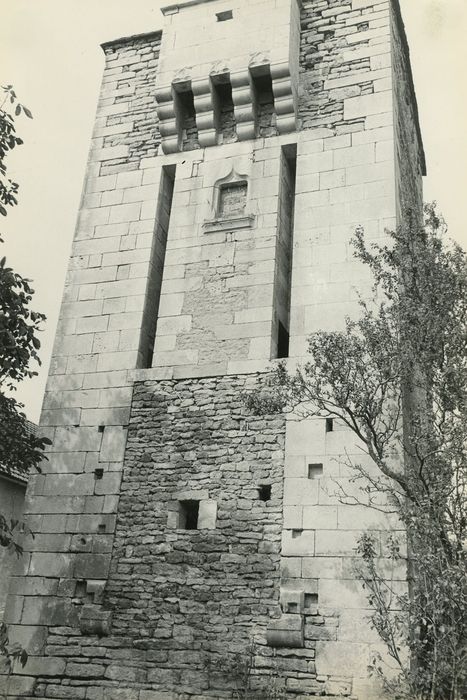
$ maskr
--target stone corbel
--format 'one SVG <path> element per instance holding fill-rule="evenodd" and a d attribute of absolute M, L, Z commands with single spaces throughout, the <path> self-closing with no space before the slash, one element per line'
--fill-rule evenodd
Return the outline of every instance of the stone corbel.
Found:
<path fill-rule="evenodd" d="M 280 134 L 289 133 L 296 130 L 296 102 L 294 86 L 288 63 L 284 62 L 271 65 L 272 90 L 273 89 L 277 128 Z"/>
<path fill-rule="evenodd" d="M 172 85 L 157 86 L 155 93 L 157 102 L 156 108 L 159 121 L 159 128 L 161 136 L 161 145 L 162 149 L 165 154 L 179 152 L 179 142 L 178 127 L 175 112 L 175 106 Z"/>
<path fill-rule="evenodd" d="M 193 93 L 199 144 L 201 148 L 215 145 L 217 138 L 214 120 L 214 108 L 211 87 L 211 82 L 209 78 L 203 78 L 192 82 L 192 89 Z"/>
<path fill-rule="evenodd" d="M 250 74 L 248 69 L 231 73 L 232 96 L 237 127 L 237 135 L 239 140 L 249 140 L 255 138 L 255 115 L 254 92 L 252 88 Z"/>
<path fill-rule="evenodd" d="M 304 589 L 291 588 L 283 586 L 280 591 L 280 601 L 282 613 L 281 617 L 272 621 L 267 628 L 266 638 L 268 646 L 279 648 L 304 648 Z"/>

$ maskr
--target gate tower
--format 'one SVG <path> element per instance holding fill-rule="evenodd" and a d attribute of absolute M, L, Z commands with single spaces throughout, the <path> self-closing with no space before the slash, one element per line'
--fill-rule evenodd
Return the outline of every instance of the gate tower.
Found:
<path fill-rule="evenodd" d="M 31 477 L 26 508 L 35 539 L 29 539 L 12 580 L 6 617 L 12 636 L 30 651 L 27 666 L 11 678 L 8 697 L 143 700 L 232 698 L 236 674 L 220 664 L 255 639 L 253 681 L 257 698 L 264 698 L 269 676 L 279 676 L 290 698 L 350 696 L 359 700 L 378 699 L 378 690 L 368 681 L 367 666 L 379 643 L 366 622 L 368 603 L 352 570 L 357 536 L 370 527 L 385 557 L 388 533 L 396 526 L 371 509 L 341 504 L 335 484 L 350 492 L 353 487 L 345 460 L 358 450 L 354 436 L 337 422 L 248 415 L 242 397 L 279 357 L 293 363 L 305 357 L 307 336 L 316 329 L 335 330 L 357 311 L 357 293 L 370 293 L 369 273 L 353 258 L 348 239 L 361 224 L 369 240 L 383 241 L 386 227 L 395 227 L 405 206 L 420 207 L 424 158 L 406 40 L 397 0 L 189 0 L 164 8 L 164 30 L 104 43 L 105 70 L 40 427 L 53 441 L 41 475 Z"/>

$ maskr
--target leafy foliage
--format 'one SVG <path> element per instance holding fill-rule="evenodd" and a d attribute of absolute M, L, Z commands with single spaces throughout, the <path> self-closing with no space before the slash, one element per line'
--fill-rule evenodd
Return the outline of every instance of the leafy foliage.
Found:
<path fill-rule="evenodd" d="M 2 673 L 6 673 L 7 681 L 4 696 L 6 699 L 8 692 L 9 679 L 15 664 L 17 662 L 24 668 L 28 659 L 28 655 L 25 649 L 22 648 L 20 644 L 16 643 L 10 644 L 7 624 L 3 623 L 0 623 L 0 670 Z"/>
<path fill-rule="evenodd" d="M 17 117 L 23 112 L 27 117 L 32 118 L 30 110 L 17 101 L 13 116 L 5 108 L 5 104 L 9 104 L 13 105 L 17 100 L 15 92 L 12 85 L 2 86 L 4 94 L 4 99 L 0 111 L 0 214 L 6 217 L 7 213 L 6 206 L 12 206 L 17 204 L 18 184 L 6 177 L 7 170 L 5 162 L 6 155 L 17 146 L 23 143 L 22 139 L 16 135 L 14 116 Z"/>
<path fill-rule="evenodd" d="M 209 656 L 206 660 L 208 670 L 212 667 L 213 672 L 222 673 L 226 680 L 234 684 L 234 699 L 239 700 L 285 700 L 286 692 L 284 682 L 279 679 L 278 675 L 263 677 L 255 675 L 254 671 L 257 652 L 257 644 L 253 640 L 241 651 L 230 651 L 213 665 Z"/>
<path fill-rule="evenodd" d="M 39 464 L 44 457 L 43 448 L 51 442 L 46 438 L 33 436 L 27 426 L 26 418 L 22 411 L 23 406 L 11 394 L 19 381 L 37 374 L 31 367 L 31 362 L 40 363 L 38 353 L 40 346 L 38 334 L 45 319 L 43 314 L 31 310 L 30 305 L 34 293 L 29 280 L 24 278 L 7 265 L 6 257 L 0 259 L 0 465 L 10 476 L 26 475 L 34 468 L 40 471 Z M 11 85 L 3 86 L 4 98 L 0 108 L 0 215 L 7 216 L 7 208 L 18 204 L 18 184 L 7 177 L 6 156 L 24 141 L 16 134 L 15 119 L 23 113 L 29 118 L 33 118 L 29 109 L 17 101 L 16 93 Z M 0 545 L 18 556 L 22 555 L 21 537 L 31 533 L 25 525 L 16 520 L 9 520 L 0 512 Z M 7 625 L 0 624 L 0 657 L 5 665 L 9 676 L 17 660 L 23 667 L 27 660 L 27 652 L 17 644 L 10 645 Z M 14 107 L 14 113 L 6 109 Z"/>
<path fill-rule="evenodd" d="M 283 363 L 277 367 L 271 379 L 248 400 L 252 409 L 269 411 L 273 403 L 285 410 L 294 410 L 301 416 L 335 417 L 358 436 L 360 445 L 377 469 L 352 462 L 353 480 L 361 486 L 362 502 L 380 510 L 396 512 L 408 532 L 410 597 L 399 596 L 387 575 L 378 572 L 378 558 L 367 535 L 360 541 L 361 574 L 375 612 L 372 622 L 400 669 L 399 684 L 387 686 L 390 696 L 416 699 L 457 700 L 467 688 L 467 578 L 466 574 L 467 510 L 467 264 L 466 253 L 457 245 L 443 242 L 446 227 L 434 204 L 425 206 L 423 224 L 409 211 L 403 225 L 389 234 L 389 245 L 366 245 L 363 228 L 357 229 L 353 243 L 355 256 L 372 270 L 374 283 L 372 300 L 360 300 L 361 314 L 358 320 L 347 319 L 343 332 L 316 332 L 308 340 L 309 361 L 291 374 Z M 394 563 L 402 557 L 396 546 L 391 554 Z M 345 503 L 355 502 L 356 496 L 341 495 Z M 404 646 L 409 648 L 410 660 L 399 652 Z M 373 668 L 384 678 L 380 663 Z"/>

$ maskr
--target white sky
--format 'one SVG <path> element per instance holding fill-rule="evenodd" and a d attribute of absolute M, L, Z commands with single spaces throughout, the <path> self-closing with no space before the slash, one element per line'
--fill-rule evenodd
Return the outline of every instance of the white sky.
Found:
<path fill-rule="evenodd" d="M 150 31 L 162 27 L 160 6 L 168 3 L 155 0 L 16 0 L 3 8 L 0 30 L 0 84 L 13 84 L 19 97 L 34 114 L 33 122 L 23 117 L 16 126 L 25 143 L 9 160 L 10 175 L 20 183 L 19 205 L 0 222 L 6 241 L 2 251 L 16 270 L 34 281 L 35 295 L 34 308 L 47 314 L 47 327 L 42 336 L 42 366 L 39 376 L 22 384 L 17 393 L 30 419 L 38 420 L 62 294 L 65 275 L 77 213 L 104 62 L 100 42 L 122 36 Z M 425 181 L 425 200 L 436 199 L 450 227 L 450 235 L 467 248 L 467 231 L 463 224 L 462 202 L 466 194 L 467 132 L 467 0 L 400 0 L 409 42 L 429 174 Z"/>

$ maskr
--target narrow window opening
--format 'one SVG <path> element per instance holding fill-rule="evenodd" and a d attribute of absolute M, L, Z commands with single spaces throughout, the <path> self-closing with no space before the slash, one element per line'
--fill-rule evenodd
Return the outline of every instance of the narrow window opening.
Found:
<path fill-rule="evenodd" d="M 96 480 L 100 480 L 103 478 L 104 470 L 103 468 L 96 468 L 94 471 L 94 475 Z"/>
<path fill-rule="evenodd" d="M 105 429 L 105 426 L 103 425 L 99 425 L 98 428 L 98 432 L 100 433 L 104 433 Z"/>
<path fill-rule="evenodd" d="M 259 499 L 260 500 L 265 502 L 270 500 L 271 498 L 271 492 L 272 488 L 271 485 L 260 485 L 258 489 Z"/>
<path fill-rule="evenodd" d="M 278 132 L 276 125 L 276 118 L 271 74 L 269 66 L 263 66 L 257 70 L 257 73 L 252 73 L 252 82 L 254 95 L 255 109 L 255 113 L 256 135 L 260 137 L 276 136 Z"/>
<path fill-rule="evenodd" d="M 334 428 L 334 423 L 333 418 L 326 418 L 325 421 L 325 431 L 326 433 L 333 432 Z"/>
<path fill-rule="evenodd" d="M 199 506 L 199 501 L 195 500 L 187 500 L 183 501 L 179 501 L 179 529 L 194 530 L 198 528 Z"/>
<path fill-rule="evenodd" d="M 320 478 L 323 474 L 323 464 L 321 463 L 315 463 L 313 464 L 308 464 L 308 477 L 309 479 L 313 479 Z"/>
<path fill-rule="evenodd" d="M 219 192 L 218 213 L 218 217 L 222 219 L 229 218 L 234 218 L 245 215 L 245 213 L 247 194 L 247 183 L 243 181 L 239 182 L 229 183 L 221 185 Z"/>
<path fill-rule="evenodd" d="M 287 605 L 287 612 L 290 613 L 297 613 L 298 611 L 298 604 L 295 602 L 289 602 Z"/>
<path fill-rule="evenodd" d="M 215 14 L 218 22 L 221 22 L 233 19 L 233 11 L 231 10 L 220 12 Z"/>
<path fill-rule="evenodd" d="M 301 536 L 303 532 L 303 530 L 301 529 L 293 529 L 292 532 L 292 539 L 295 539 Z"/>
<path fill-rule="evenodd" d="M 289 355 L 289 334 L 284 326 L 281 321 L 279 321 L 278 328 L 277 354 L 277 358 L 287 358 Z"/>
<path fill-rule="evenodd" d="M 291 297 L 291 286 L 293 235 L 296 171 L 296 143 L 282 147 L 280 171 L 278 216 L 277 220 L 278 234 L 276 238 L 276 246 L 274 280 L 274 311 L 271 344 L 271 358 L 285 358 L 289 356 L 290 311 Z"/>
<path fill-rule="evenodd" d="M 147 368 L 152 367 L 162 281 L 168 232 L 172 206 L 175 177 L 175 165 L 166 165 L 162 167 L 152 247 L 147 290 L 144 309 L 140 339 L 138 361 L 138 367 Z"/>
<path fill-rule="evenodd" d="M 105 533 L 106 531 L 106 524 L 102 523 L 98 525 L 98 532 L 101 533 Z"/>
<path fill-rule="evenodd" d="M 180 144 L 180 151 L 187 151 L 199 148 L 198 131 L 196 120 L 196 113 L 194 103 L 194 97 L 191 89 L 184 89 L 175 93 L 175 110 L 177 118 Z"/>
<path fill-rule="evenodd" d="M 307 608 L 318 605 L 318 594 L 312 593 L 305 593 L 304 598 L 304 607 Z"/>
<path fill-rule="evenodd" d="M 237 140 L 236 123 L 230 78 L 228 74 L 217 76 L 213 79 L 213 94 L 215 125 L 218 143 L 230 143 Z"/>

